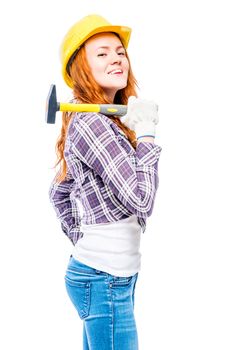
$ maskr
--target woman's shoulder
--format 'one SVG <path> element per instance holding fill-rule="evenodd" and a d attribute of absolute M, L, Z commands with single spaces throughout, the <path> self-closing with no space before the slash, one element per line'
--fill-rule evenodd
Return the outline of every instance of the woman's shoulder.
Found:
<path fill-rule="evenodd" d="M 126 137 L 126 136 L 122 129 L 118 127 L 118 125 L 108 116 L 102 113 L 98 112 L 70 112 L 70 119 L 71 117 L 70 126 L 71 128 L 74 127 L 74 124 L 79 124 L 81 120 L 86 124 L 88 124 L 88 126 L 93 123 L 100 124 L 100 123 L 104 126 L 109 128 L 109 127 L 113 130 L 116 135 L 120 134 Z M 74 98 L 69 101 L 69 103 L 80 103 L 78 99 Z"/>
<path fill-rule="evenodd" d="M 119 134 L 119 131 L 117 126 L 111 119 L 104 115 L 100 113 L 96 112 L 74 112 L 69 123 L 68 131 L 66 135 L 72 139 L 79 135 L 83 135 L 93 133 L 98 137 L 105 133 L 112 134 L 113 137 Z"/>
<path fill-rule="evenodd" d="M 116 124 L 116 123 L 107 116 L 99 112 L 75 112 L 73 116 L 73 123 L 79 123 L 81 120 L 86 123 L 90 126 L 91 124 L 95 123 L 98 125 L 102 125 L 109 128 L 109 126 L 113 129 L 117 131 L 121 130 Z"/>

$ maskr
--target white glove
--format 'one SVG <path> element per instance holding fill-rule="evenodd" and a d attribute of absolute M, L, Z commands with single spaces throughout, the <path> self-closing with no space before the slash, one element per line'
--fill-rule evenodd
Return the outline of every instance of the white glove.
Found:
<path fill-rule="evenodd" d="M 128 97 L 127 114 L 122 117 L 121 120 L 126 126 L 135 131 L 137 138 L 144 136 L 151 136 L 155 137 L 155 127 L 159 120 L 158 115 L 158 107 L 154 101 L 144 100 L 133 96 Z"/>

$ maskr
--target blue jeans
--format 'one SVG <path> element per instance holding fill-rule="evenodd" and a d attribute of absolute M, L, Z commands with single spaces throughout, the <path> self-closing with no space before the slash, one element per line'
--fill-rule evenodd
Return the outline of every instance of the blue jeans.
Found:
<path fill-rule="evenodd" d="M 102 271 L 97 270 L 86 265 L 78 261 L 71 256 L 67 268 L 65 276 L 65 284 L 67 292 L 71 301 L 77 310 L 79 318 L 83 321 L 83 350 L 138 350 L 138 338 L 136 324 L 134 314 L 134 294 L 136 282 L 138 277 L 138 273 L 130 277 L 117 277 Z"/>

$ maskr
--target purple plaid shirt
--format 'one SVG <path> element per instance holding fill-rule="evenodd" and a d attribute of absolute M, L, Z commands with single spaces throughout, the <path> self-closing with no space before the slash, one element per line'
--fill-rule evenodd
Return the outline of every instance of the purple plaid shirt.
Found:
<path fill-rule="evenodd" d="M 103 114 L 88 112 L 84 113 L 75 113 L 68 127 L 64 153 L 67 164 L 67 178 L 58 185 L 54 177 L 49 190 L 49 198 L 61 223 L 62 230 L 68 237 L 74 245 L 83 234 L 80 230 L 81 218 L 77 200 L 81 202 L 83 209 L 82 223 L 87 224 L 93 224 L 113 222 L 126 218 L 135 214 L 144 234 L 146 227 L 146 218 L 152 214 L 156 192 L 158 187 L 158 162 L 162 148 L 154 143 L 144 142 L 139 142 L 135 150 L 121 130 L 113 121 Z"/>

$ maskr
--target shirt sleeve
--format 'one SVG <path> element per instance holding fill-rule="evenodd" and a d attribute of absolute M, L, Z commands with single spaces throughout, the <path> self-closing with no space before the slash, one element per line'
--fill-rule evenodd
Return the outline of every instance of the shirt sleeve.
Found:
<path fill-rule="evenodd" d="M 154 143 L 144 142 L 139 142 L 136 148 L 136 167 L 131 160 L 130 156 L 117 139 L 115 132 L 105 119 L 100 115 L 96 113 L 81 113 L 76 114 L 70 126 L 68 135 L 72 152 L 83 162 L 95 171 L 102 179 L 105 184 L 111 189 L 114 194 L 128 210 L 139 217 L 148 218 L 152 213 L 156 193 L 158 186 L 158 162 L 162 148 Z"/>
<path fill-rule="evenodd" d="M 74 183 L 74 179 L 67 176 L 66 179 L 59 183 L 55 181 L 56 176 L 52 182 L 49 189 L 49 197 L 57 216 L 60 221 L 62 230 L 75 246 L 75 244 L 79 239 L 81 234 L 80 229 L 80 225 L 81 217 L 78 205 L 73 195 L 72 190 Z"/>

